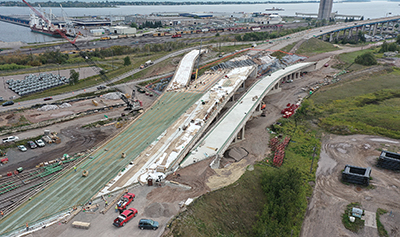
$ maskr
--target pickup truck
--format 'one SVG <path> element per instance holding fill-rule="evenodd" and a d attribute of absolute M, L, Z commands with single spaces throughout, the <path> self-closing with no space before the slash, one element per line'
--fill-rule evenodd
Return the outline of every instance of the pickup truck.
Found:
<path fill-rule="evenodd" d="M 128 205 L 134 200 L 135 196 L 135 194 L 131 193 L 126 193 L 117 204 L 118 209 L 120 212 L 121 213 L 125 210 Z"/>
<path fill-rule="evenodd" d="M 125 226 L 126 223 L 130 220 L 137 215 L 138 211 L 134 208 L 129 208 L 131 209 L 126 210 L 122 213 L 114 220 L 113 225 L 117 227 L 120 227 Z"/>
<path fill-rule="evenodd" d="M 2 142 L 5 143 L 17 141 L 19 138 L 16 136 L 10 136 L 6 138 L 4 138 L 3 137 Z"/>

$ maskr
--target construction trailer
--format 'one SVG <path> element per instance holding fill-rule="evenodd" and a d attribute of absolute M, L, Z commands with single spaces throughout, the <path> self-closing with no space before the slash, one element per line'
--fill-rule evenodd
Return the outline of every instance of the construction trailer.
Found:
<path fill-rule="evenodd" d="M 344 170 L 342 173 L 342 181 L 357 184 L 364 185 L 368 186 L 369 184 L 371 169 L 370 167 L 364 168 L 355 166 L 347 165 L 346 165 Z"/>
<path fill-rule="evenodd" d="M 378 166 L 379 166 L 386 169 L 396 170 L 400 170 L 400 154 L 388 151 L 383 150 L 380 155 L 378 161 Z"/>

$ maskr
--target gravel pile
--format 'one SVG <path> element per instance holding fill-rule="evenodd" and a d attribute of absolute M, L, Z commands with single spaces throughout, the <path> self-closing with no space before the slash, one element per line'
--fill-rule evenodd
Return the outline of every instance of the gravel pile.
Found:
<path fill-rule="evenodd" d="M 59 108 L 64 108 L 71 107 L 71 104 L 67 103 L 64 103 L 60 105 Z"/>
<path fill-rule="evenodd" d="M 45 111 L 56 110 L 60 108 L 56 105 L 45 105 L 37 109 L 37 111 Z"/>
<path fill-rule="evenodd" d="M 122 93 L 118 92 L 113 92 L 105 94 L 101 97 L 104 99 L 106 99 L 115 100 L 120 99 L 120 94 Z"/>

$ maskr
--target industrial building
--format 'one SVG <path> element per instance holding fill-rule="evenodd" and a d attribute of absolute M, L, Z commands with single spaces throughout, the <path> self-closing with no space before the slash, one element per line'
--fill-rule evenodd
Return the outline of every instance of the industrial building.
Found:
<path fill-rule="evenodd" d="M 113 27 L 110 27 L 110 33 L 118 34 L 121 35 L 132 34 L 136 34 L 136 28 L 129 27 L 123 26 L 117 26 Z"/>

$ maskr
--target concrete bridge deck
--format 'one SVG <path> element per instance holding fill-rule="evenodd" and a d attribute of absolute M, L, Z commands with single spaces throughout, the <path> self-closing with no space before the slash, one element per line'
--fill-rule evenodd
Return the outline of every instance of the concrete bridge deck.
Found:
<path fill-rule="evenodd" d="M 309 63 L 300 63 L 286 67 L 273 73 L 269 76 L 266 76 L 251 87 L 248 91 L 224 116 L 203 139 L 200 140 L 198 144 L 185 159 L 180 165 L 181 167 L 185 167 L 194 163 L 208 158 L 213 156 L 220 155 L 227 149 L 236 136 L 239 131 L 251 117 L 256 108 L 260 103 L 263 97 L 284 77 L 305 68 L 312 66 L 315 63 L 311 62 Z"/>

